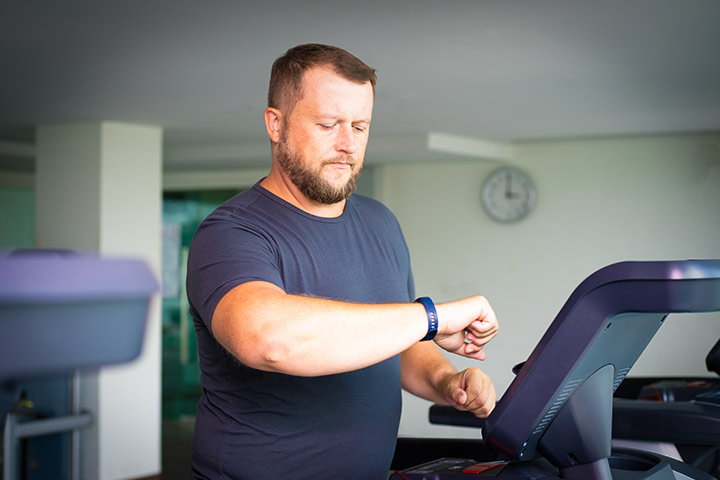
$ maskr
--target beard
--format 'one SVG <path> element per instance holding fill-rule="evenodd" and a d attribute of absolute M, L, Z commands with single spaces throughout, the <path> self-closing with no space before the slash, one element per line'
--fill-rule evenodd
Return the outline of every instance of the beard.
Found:
<path fill-rule="evenodd" d="M 362 171 L 362 166 L 358 167 L 352 155 L 340 155 L 332 159 L 322 162 L 318 168 L 314 169 L 304 164 L 301 158 L 288 143 L 286 130 L 283 130 L 277 147 L 276 156 L 278 163 L 301 193 L 310 200 L 322 204 L 331 205 L 347 199 L 356 187 L 357 181 Z M 348 161 L 351 169 L 351 175 L 345 184 L 337 187 L 324 180 L 320 173 L 323 167 L 339 161 Z"/>

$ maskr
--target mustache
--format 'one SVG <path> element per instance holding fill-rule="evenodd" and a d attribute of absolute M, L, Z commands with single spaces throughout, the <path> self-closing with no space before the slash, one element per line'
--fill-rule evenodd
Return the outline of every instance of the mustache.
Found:
<path fill-rule="evenodd" d="M 346 154 L 342 154 L 322 162 L 322 166 L 324 166 L 335 163 L 346 163 L 353 166 L 357 163 L 357 159 L 354 156 Z"/>

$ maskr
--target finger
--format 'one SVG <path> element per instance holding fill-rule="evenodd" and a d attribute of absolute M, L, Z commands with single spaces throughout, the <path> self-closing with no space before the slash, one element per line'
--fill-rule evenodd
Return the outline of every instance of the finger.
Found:
<path fill-rule="evenodd" d="M 477 418 L 487 418 L 490 414 L 494 408 L 495 404 L 494 402 L 490 402 L 478 405 L 474 408 L 468 408 L 467 410 L 474 414 Z"/>
<path fill-rule="evenodd" d="M 469 411 L 474 415 L 480 418 L 484 418 L 488 416 L 494 407 L 496 401 L 494 388 L 488 377 L 479 370 L 475 368 L 470 368 L 459 373 L 454 380 L 458 382 L 454 388 L 450 397 L 454 403 L 454 407 L 459 410 L 465 411 Z"/>
<path fill-rule="evenodd" d="M 468 328 L 473 331 L 477 332 L 478 336 L 482 336 L 484 334 L 490 334 L 498 331 L 498 327 L 497 323 L 485 322 L 477 320 L 470 324 Z"/>
<path fill-rule="evenodd" d="M 469 332 L 465 332 L 465 343 L 472 343 L 476 345 L 480 346 L 484 345 L 490 341 L 487 337 L 480 337 L 468 331 Z"/>
<path fill-rule="evenodd" d="M 495 334 L 483 335 L 478 335 L 471 331 L 467 331 L 465 335 L 465 339 L 466 343 L 472 343 L 479 346 L 482 346 L 490 342 L 495 336 Z"/>
<path fill-rule="evenodd" d="M 469 345 L 470 344 L 474 345 L 478 351 L 481 349 L 494 337 L 478 337 L 470 332 L 466 332 L 464 339 L 465 343 Z"/>
<path fill-rule="evenodd" d="M 487 385 L 480 394 L 467 404 L 467 408 L 476 416 L 483 418 L 487 417 L 491 412 L 493 410 L 496 403 L 496 396 L 492 385 Z"/>
<path fill-rule="evenodd" d="M 475 346 L 471 344 L 467 344 L 464 351 L 462 355 L 468 358 L 477 359 L 475 360 L 484 361 L 486 358 L 486 353 L 482 349 Z"/>
<path fill-rule="evenodd" d="M 467 396 L 465 406 L 469 409 L 476 409 L 480 407 L 486 403 L 488 399 L 489 393 L 486 386 L 482 385 L 468 389 Z"/>
<path fill-rule="evenodd" d="M 452 396 L 454 403 L 455 401 L 456 406 L 464 406 L 468 399 L 467 394 L 463 389 L 459 388 L 458 388 L 453 392 Z"/>
<path fill-rule="evenodd" d="M 463 409 L 469 411 L 478 417 L 484 418 L 490 413 L 495 403 L 494 398 L 490 398 L 488 394 L 490 392 L 484 392 L 480 395 L 476 396 L 470 400 L 469 400 L 463 405 Z"/>
<path fill-rule="evenodd" d="M 497 333 L 498 329 L 496 328 L 478 328 L 477 324 L 475 323 L 469 325 L 465 330 L 470 333 L 472 333 L 475 337 L 480 338 L 491 338 Z"/>
<path fill-rule="evenodd" d="M 463 339 L 464 343 L 465 351 L 471 353 L 481 350 L 486 342 L 478 339 L 470 333 L 466 332 Z"/>

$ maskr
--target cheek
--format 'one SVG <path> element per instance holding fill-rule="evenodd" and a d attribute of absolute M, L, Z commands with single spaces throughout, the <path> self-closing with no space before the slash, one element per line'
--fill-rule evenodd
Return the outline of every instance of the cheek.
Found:
<path fill-rule="evenodd" d="M 320 161 L 334 156 L 335 154 L 334 142 L 330 137 L 306 136 L 299 146 L 307 159 L 310 161 Z"/>
<path fill-rule="evenodd" d="M 316 151 L 321 150 L 330 142 L 329 135 L 323 136 L 306 129 L 297 128 L 292 131 L 290 140 L 295 149 L 299 151 Z"/>

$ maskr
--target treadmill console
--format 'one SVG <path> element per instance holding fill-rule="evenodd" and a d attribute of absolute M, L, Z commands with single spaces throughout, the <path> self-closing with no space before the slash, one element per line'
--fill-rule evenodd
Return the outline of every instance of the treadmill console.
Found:
<path fill-rule="evenodd" d="M 575 289 L 529 357 L 518 369 L 517 375 L 486 420 L 474 422 L 483 426 L 483 438 L 486 444 L 513 464 L 497 478 L 532 478 L 517 470 L 546 463 L 550 478 L 602 479 L 621 478 L 675 478 L 672 472 L 685 471 L 686 478 L 713 478 L 684 464 L 668 459 L 653 460 L 650 453 L 613 452 L 611 448 L 612 402 L 613 392 L 625 377 L 668 316 L 673 313 L 720 311 L 720 259 L 657 262 L 623 262 L 608 266 L 592 274 Z"/>

